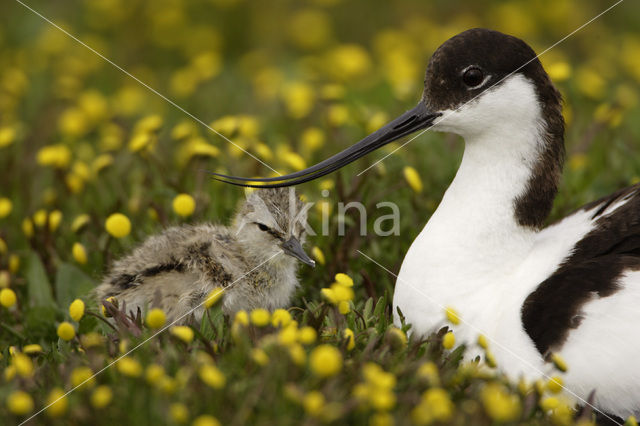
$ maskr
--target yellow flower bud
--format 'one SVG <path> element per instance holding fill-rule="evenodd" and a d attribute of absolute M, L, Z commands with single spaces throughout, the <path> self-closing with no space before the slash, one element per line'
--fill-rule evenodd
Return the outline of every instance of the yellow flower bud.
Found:
<path fill-rule="evenodd" d="M 187 217 L 192 215 L 195 209 L 196 205 L 194 198 L 188 194 L 178 194 L 174 199 L 172 205 L 173 209 L 175 213 L 182 217 Z"/>
<path fill-rule="evenodd" d="M 169 407 L 169 414 L 172 420 L 177 423 L 181 424 L 182 423 L 186 423 L 189 417 L 189 413 L 188 409 L 186 405 L 182 403 L 172 403 Z"/>
<path fill-rule="evenodd" d="M 139 377 L 142 373 L 142 367 L 138 361 L 128 356 L 124 356 L 119 359 L 116 364 L 116 367 L 119 372 L 125 376 L 132 377 Z"/>
<path fill-rule="evenodd" d="M 213 365 L 205 364 L 200 367 L 198 374 L 201 380 L 207 385 L 215 389 L 220 389 L 224 387 L 226 383 L 226 379 L 224 375 L 218 368 Z"/>
<path fill-rule="evenodd" d="M 33 400 L 29 394 L 23 391 L 20 390 L 12 392 L 7 399 L 7 407 L 11 413 L 15 414 L 20 416 L 25 415 L 33 411 L 34 405 Z"/>
<path fill-rule="evenodd" d="M 187 326 L 173 326 L 170 330 L 171 334 L 182 341 L 188 344 L 191 343 L 194 337 L 194 332 L 192 328 Z"/>
<path fill-rule="evenodd" d="M 90 399 L 92 406 L 98 409 L 101 409 L 109 405 L 113 397 L 113 394 L 110 388 L 106 385 L 101 385 L 96 388 L 93 392 Z"/>
<path fill-rule="evenodd" d="M 11 364 L 15 367 L 17 375 L 25 378 L 29 378 L 33 376 L 34 372 L 34 368 L 33 361 L 27 356 L 21 353 L 17 353 L 13 356 Z"/>
<path fill-rule="evenodd" d="M 423 185 L 420 176 L 415 168 L 407 166 L 403 170 L 403 172 L 405 179 L 414 192 L 421 193 L 423 189 Z"/>
<path fill-rule="evenodd" d="M 239 324 L 244 326 L 248 326 L 249 324 L 249 316 L 246 311 L 242 310 L 239 310 L 241 311 L 236 312 L 234 319 L 234 324 Z"/>
<path fill-rule="evenodd" d="M 215 305 L 220 299 L 223 295 L 224 293 L 224 289 L 222 288 L 216 288 L 210 292 L 206 299 L 204 303 L 205 307 L 208 309 Z"/>
<path fill-rule="evenodd" d="M 310 355 L 310 367 L 312 372 L 319 377 L 328 377 L 337 374 L 342 368 L 343 361 L 342 359 L 342 355 L 338 349 L 333 346 L 326 344 L 322 344 L 315 348 Z"/>
<path fill-rule="evenodd" d="M 48 221 L 49 229 L 52 233 L 53 232 L 57 230 L 62 220 L 63 215 L 61 211 L 59 210 L 54 210 L 49 214 Z"/>
<path fill-rule="evenodd" d="M 33 223 L 30 218 L 24 218 L 22 222 L 22 230 L 23 232 L 27 238 L 32 238 L 34 235 L 34 227 Z"/>
<path fill-rule="evenodd" d="M 254 348 L 251 352 L 251 357 L 255 363 L 261 366 L 266 366 L 264 365 L 268 364 L 269 359 L 268 356 L 264 350 L 260 348 Z"/>
<path fill-rule="evenodd" d="M 88 259 L 87 258 L 87 254 L 85 248 L 81 243 L 77 242 L 75 242 L 72 247 L 72 255 L 75 261 L 80 264 L 86 264 Z"/>
<path fill-rule="evenodd" d="M 146 318 L 146 323 L 149 328 L 154 329 L 159 329 L 165 324 L 166 320 L 166 316 L 163 310 L 158 308 L 155 308 L 148 311 Z"/>
<path fill-rule="evenodd" d="M 59 417 L 65 414 L 68 408 L 68 400 L 65 393 L 63 389 L 57 387 L 52 389 L 48 395 L 46 402 L 47 407 L 46 412 L 47 415 L 54 418 Z"/>
<path fill-rule="evenodd" d="M 442 342 L 443 347 L 446 349 L 452 349 L 455 344 L 455 337 L 453 333 L 454 332 L 448 331 L 444 336 Z"/>
<path fill-rule="evenodd" d="M 335 278 L 336 282 L 342 285 L 349 287 L 353 287 L 354 283 L 352 278 L 346 274 L 342 273 L 336 273 Z"/>
<path fill-rule="evenodd" d="M 269 312 L 267 310 L 260 308 L 253 310 L 250 315 L 251 322 L 255 325 L 259 327 L 263 327 L 269 324 L 270 316 Z"/>
<path fill-rule="evenodd" d="M 80 299 L 76 299 L 70 304 L 69 309 L 69 313 L 71 318 L 75 321 L 80 321 L 84 314 L 85 309 L 85 305 L 83 301 Z"/>
<path fill-rule="evenodd" d="M 147 368 L 145 373 L 145 377 L 147 382 L 152 385 L 157 385 L 164 376 L 165 374 L 164 368 L 158 364 L 150 364 Z"/>
<path fill-rule="evenodd" d="M 3 288 L 0 292 L 0 303 L 3 307 L 8 308 L 12 307 L 16 304 L 17 298 L 15 292 L 11 289 L 7 288 Z"/>
<path fill-rule="evenodd" d="M 276 309 L 272 315 L 271 321 L 273 326 L 278 327 L 285 327 L 291 323 L 292 319 L 291 315 L 288 310 L 282 309 Z"/>
<path fill-rule="evenodd" d="M 12 203 L 10 199 L 6 198 L 2 197 L 4 198 L 0 198 L 0 219 L 7 217 L 11 212 L 12 210 Z"/>
<path fill-rule="evenodd" d="M 120 213 L 114 213 L 108 217 L 105 223 L 105 228 L 109 234 L 116 238 L 122 238 L 126 236 L 130 233 L 131 229 L 131 223 L 128 217 Z"/>
<path fill-rule="evenodd" d="M 219 421 L 214 417 L 210 415 L 205 414 L 198 417 L 193 421 L 192 426 L 219 426 L 221 425 Z"/>
<path fill-rule="evenodd" d="M 347 350 L 351 351 L 355 346 L 355 339 L 354 332 L 350 328 L 346 328 L 343 333 L 344 338 L 347 340 Z"/>
<path fill-rule="evenodd" d="M 321 265 L 325 265 L 326 264 L 326 260 L 324 254 L 320 248 L 316 246 L 314 246 L 311 251 L 312 255 L 317 262 Z"/>
<path fill-rule="evenodd" d="M 43 352 L 41 345 L 37 344 L 29 344 L 24 346 L 22 352 L 26 354 L 34 354 Z"/>
<path fill-rule="evenodd" d="M 449 306 L 445 308 L 445 313 L 448 321 L 455 325 L 461 324 L 460 323 L 460 318 L 458 312 L 452 307 Z"/>
<path fill-rule="evenodd" d="M 63 340 L 68 341 L 74 338 L 75 336 L 75 330 L 72 324 L 68 322 L 64 322 L 60 323 L 57 329 L 57 335 Z"/>

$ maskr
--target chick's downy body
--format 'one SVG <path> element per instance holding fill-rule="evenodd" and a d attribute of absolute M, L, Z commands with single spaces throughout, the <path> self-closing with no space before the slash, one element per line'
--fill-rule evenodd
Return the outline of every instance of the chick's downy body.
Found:
<path fill-rule="evenodd" d="M 207 224 L 178 226 L 166 229 L 163 233 L 150 237 L 129 255 L 117 261 L 95 292 L 99 301 L 114 296 L 120 306 L 125 302 L 127 311 L 136 312 L 138 306 L 143 312 L 158 300 L 169 321 L 187 322 L 191 320 L 200 321 L 204 308 L 203 303 L 214 289 L 223 288 L 222 308 L 225 313 L 231 314 L 239 310 L 249 310 L 259 308 L 273 309 L 287 306 L 298 284 L 297 273 L 298 260 L 313 264 L 300 246 L 305 240 L 306 209 L 291 189 L 270 189 L 253 192 L 241 206 L 231 226 Z"/>

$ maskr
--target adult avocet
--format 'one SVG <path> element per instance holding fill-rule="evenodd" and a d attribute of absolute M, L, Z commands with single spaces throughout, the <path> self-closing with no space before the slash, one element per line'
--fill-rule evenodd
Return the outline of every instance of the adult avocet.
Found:
<path fill-rule="evenodd" d="M 396 284 L 393 305 L 400 308 L 415 333 L 428 333 L 445 324 L 442 306 L 455 306 L 463 322 L 454 328 L 459 340 L 467 344 L 473 356 L 479 330 L 489 336 L 497 363 L 511 376 L 539 377 L 540 372 L 548 370 L 550 354 L 559 354 L 570 365 L 564 379 L 567 388 L 584 401 L 595 391 L 594 405 L 600 410 L 623 417 L 640 414 L 640 216 L 640 185 L 632 186 L 587 205 L 558 222 L 543 228 L 556 194 L 564 158 L 564 127 L 560 95 L 531 48 L 520 39 L 491 30 L 471 29 L 453 37 L 437 49 L 428 64 L 423 95 L 420 104 L 346 150 L 307 169 L 272 179 L 249 179 L 265 186 L 286 186 L 310 181 L 340 168 L 390 142 L 421 129 L 456 133 L 465 139 L 465 151 L 458 171 L 437 209 L 410 248 L 404 260 Z M 219 175 L 231 183 L 246 184 L 248 180 Z"/>

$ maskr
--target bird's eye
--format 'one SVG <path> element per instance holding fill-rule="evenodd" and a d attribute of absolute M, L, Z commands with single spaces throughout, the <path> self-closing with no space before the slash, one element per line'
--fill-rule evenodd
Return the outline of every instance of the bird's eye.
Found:
<path fill-rule="evenodd" d="M 476 67 L 471 67 L 465 71 L 462 77 L 464 84 L 471 88 L 474 88 L 480 85 L 484 80 L 484 72 L 480 68 Z"/>
<path fill-rule="evenodd" d="M 270 228 L 267 226 L 261 223 L 257 223 L 258 226 L 260 230 L 265 231 L 269 231 Z"/>

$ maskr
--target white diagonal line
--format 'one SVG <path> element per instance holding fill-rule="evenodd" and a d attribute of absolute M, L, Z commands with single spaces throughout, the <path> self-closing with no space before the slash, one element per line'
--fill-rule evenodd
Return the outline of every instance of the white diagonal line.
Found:
<path fill-rule="evenodd" d="M 454 109 L 446 112 L 432 123 L 429 127 L 421 131 L 416 135 L 357 174 L 359 176 L 378 164 L 401 149 L 436 125 L 444 120 L 450 115 L 456 112 L 482 95 L 487 91 L 491 89 L 509 77 L 513 75 L 530 63 L 554 48 L 561 43 L 599 18 L 624 1 L 625 0 L 618 0 L 618 1 L 585 23 L 580 26 L 546 49 L 495 83 L 491 85 L 475 96 Z"/>
<path fill-rule="evenodd" d="M 539 370 L 533 365 L 499 342 L 491 338 L 491 336 L 482 330 L 468 322 L 458 315 L 459 321 L 474 331 L 485 336 L 496 346 L 508 353 L 521 362 L 537 372 L 548 380 L 552 379 L 551 377 Z M 425 292 L 411 283 L 405 280 L 400 278 L 395 274 L 372 258 L 361 251 L 357 250 L 358 253 L 372 262 L 403 283 L 410 286 L 415 291 L 419 293 L 426 298 L 429 302 L 438 307 L 444 312 L 445 307 L 435 301 Z M 616 424 L 619 424 L 612 418 L 587 401 L 582 398 L 566 387 L 562 384 L 559 385 L 563 388 L 562 389 L 607 418 Z"/>
<path fill-rule="evenodd" d="M 90 377 L 86 379 L 76 386 L 72 388 L 64 394 L 41 409 L 20 423 L 19 426 L 23 425 L 44 411 L 48 408 L 80 387 L 112 366 L 145 344 L 149 341 L 169 328 L 205 304 L 208 297 L 205 300 L 187 312 L 159 330 L 149 337 L 95 373 Z M 244 274 L 228 285 L 228 286 L 221 290 L 225 292 L 249 274 L 262 266 L 277 256 L 283 253 L 283 251 L 279 251 Z"/>
<path fill-rule="evenodd" d="M 236 147 L 272 171 L 281 176 L 281 174 L 276 170 L 263 161 L 234 142 L 179 105 L 175 102 L 135 76 L 105 56 L 73 35 L 20 0 L 14 0 L 63 33 L 95 54 L 152 92 L 205 127 Z"/>

